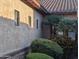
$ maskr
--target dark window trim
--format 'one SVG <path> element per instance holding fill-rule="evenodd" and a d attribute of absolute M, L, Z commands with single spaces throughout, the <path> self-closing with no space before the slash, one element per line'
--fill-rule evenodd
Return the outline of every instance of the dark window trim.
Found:
<path fill-rule="evenodd" d="M 19 26 L 20 24 L 20 14 L 18 10 L 15 10 L 15 14 L 16 26 Z"/>
<path fill-rule="evenodd" d="M 31 22 L 32 24 L 31 16 L 28 16 L 29 20 L 29 25 L 31 26 L 32 25 Z"/>
<path fill-rule="evenodd" d="M 36 21 L 36 28 L 38 29 L 39 24 L 38 23 L 38 18 Z"/>

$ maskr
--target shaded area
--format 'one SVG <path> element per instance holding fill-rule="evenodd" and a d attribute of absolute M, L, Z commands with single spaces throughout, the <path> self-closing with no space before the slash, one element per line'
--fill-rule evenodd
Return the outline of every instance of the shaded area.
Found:
<path fill-rule="evenodd" d="M 73 48 L 69 48 L 65 49 L 65 53 L 62 59 L 78 59 L 78 45 L 76 43 L 75 46 Z"/>

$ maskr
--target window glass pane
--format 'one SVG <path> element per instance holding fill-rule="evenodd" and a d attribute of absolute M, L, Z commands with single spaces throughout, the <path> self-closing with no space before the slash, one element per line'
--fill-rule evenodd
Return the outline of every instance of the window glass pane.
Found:
<path fill-rule="evenodd" d="M 38 18 L 36 21 L 37 24 L 36 25 L 38 30 Z"/>

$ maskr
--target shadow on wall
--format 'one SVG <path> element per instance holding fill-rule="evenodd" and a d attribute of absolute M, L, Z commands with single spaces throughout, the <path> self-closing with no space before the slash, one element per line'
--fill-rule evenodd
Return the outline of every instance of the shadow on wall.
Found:
<path fill-rule="evenodd" d="M 18 23 L 21 25 L 17 26 L 16 24 L 16 20 L 8 18 L 1 16 L 0 17 L 0 24 L 4 24 L 13 26 L 17 27 L 15 26 L 20 27 L 22 25 L 24 25 L 28 27 L 29 29 L 30 26 L 28 24 L 21 22 Z"/>
<path fill-rule="evenodd" d="M 8 18 L 1 16 L 0 17 L 0 24 L 4 24 L 16 27 L 21 27 L 23 24 L 23 26 L 27 26 L 28 29 L 35 29 L 29 25 L 30 24 L 24 23 L 20 21 L 19 22 L 20 25 L 18 26 L 15 24 L 17 23 L 16 20 Z"/>
<path fill-rule="evenodd" d="M 30 39 L 30 35 L 34 35 L 33 34 L 29 34 L 30 30 L 28 29 L 30 29 L 28 25 L 24 23 L 21 23 L 21 21 L 19 26 L 17 26 L 15 25 L 15 21 L 11 19 L 6 18 L 2 16 L 0 16 L 0 55 L 5 54 L 12 51 L 24 48 L 30 46 L 30 45 L 32 41 L 32 36 Z"/>

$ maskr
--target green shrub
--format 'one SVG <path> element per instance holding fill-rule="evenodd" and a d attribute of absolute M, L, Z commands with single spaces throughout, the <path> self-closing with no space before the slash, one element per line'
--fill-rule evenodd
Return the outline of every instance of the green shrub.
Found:
<path fill-rule="evenodd" d="M 54 59 L 54 58 L 45 54 L 39 53 L 29 53 L 26 58 L 29 59 Z"/>
<path fill-rule="evenodd" d="M 50 40 L 44 39 L 38 39 L 34 41 L 33 42 L 31 46 L 32 48 L 32 52 L 35 52 L 44 53 L 54 57 L 55 58 L 59 58 L 62 54 L 63 56 L 63 50 L 57 43 Z"/>
<path fill-rule="evenodd" d="M 55 39 L 51 39 L 56 42 L 63 48 L 73 48 L 74 44 L 73 45 L 74 41 L 69 38 L 67 39 L 62 38 L 64 37 L 56 37 Z M 57 39 L 58 39 L 58 40 L 57 41 Z"/>

